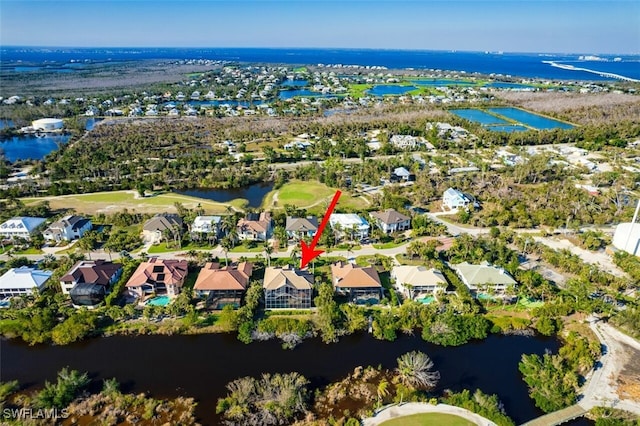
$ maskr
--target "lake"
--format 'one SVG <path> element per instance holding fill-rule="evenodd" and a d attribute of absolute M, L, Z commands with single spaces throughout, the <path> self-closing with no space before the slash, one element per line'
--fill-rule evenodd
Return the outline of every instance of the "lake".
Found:
<path fill-rule="evenodd" d="M 414 84 L 422 86 L 436 87 L 459 86 L 475 86 L 476 84 L 475 82 L 462 80 L 448 79 L 417 79 L 415 80 L 409 80 Z"/>
<path fill-rule="evenodd" d="M 477 122 L 483 125 L 507 125 L 512 124 L 507 121 L 499 118 L 480 110 L 474 109 L 456 109 L 448 111 L 462 118 L 472 121 Z"/>
<path fill-rule="evenodd" d="M 228 202 L 237 199 L 247 199 L 249 207 L 258 207 L 260 206 L 265 195 L 273 189 L 273 183 L 257 183 L 241 188 L 219 189 L 208 189 L 200 188 L 175 191 L 181 194 L 191 196 L 207 199 L 220 202 Z"/>
<path fill-rule="evenodd" d="M 291 99 L 295 97 L 336 97 L 332 94 L 324 94 L 319 92 L 315 92 L 307 89 L 298 89 L 296 90 L 283 90 L 279 92 L 278 98 L 281 100 L 286 100 Z"/>
<path fill-rule="evenodd" d="M 247 376 L 259 376 L 262 372 L 275 373 L 298 372 L 310 379 L 312 388 L 316 388 L 343 378 L 357 366 L 372 365 L 392 369 L 400 355 L 413 350 L 419 350 L 428 354 L 441 374 L 441 380 L 435 392 L 439 394 L 445 389 L 457 390 L 480 388 L 484 393 L 497 394 L 504 404 L 506 412 L 519 424 L 542 414 L 529 397 L 527 388 L 518 370 L 518 363 L 522 354 L 543 354 L 547 349 L 556 353 L 560 345 L 556 339 L 490 335 L 487 339 L 456 347 L 442 347 L 425 342 L 419 337 L 402 335 L 394 342 L 380 341 L 365 333 L 343 337 L 339 343 L 327 345 L 316 339 L 307 340 L 294 350 L 282 350 L 279 341 L 256 342 L 246 346 L 233 336 L 226 334 L 207 334 L 202 335 L 152 336 L 118 336 L 94 339 L 66 346 L 29 346 L 14 340 L 3 341 L 0 350 L 2 361 L 2 381 L 17 380 L 30 388 L 41 385 L 46 380 L 54 380 L 57 371 L 66 366 L 81 371 L 87 371 L 95 381 L 115 377 L 127 392 L 149 392 L 156 397 L 193 396 L 199 401 L 196 414 L 204 424 L 217 424 L 219 419 L 215 415 L 215 402 L 226 394 L 225 384 L 237 378 Z"/>
<path fill-rule="evenodd" d="M 559 128 L 560 129 L 570 129 L 574 127 L 573 125 L 545 117 L 516 108 L 491 108 L 489 111 L 519 122 L 539 130 L 546 130 Z"/>
<path fill-rule="evenodd" d="M 42 160 L 48 154 L 57 149 L 61 145 L 67 143 L 71 136 L 67 134 L 46 134 L 42 137 L 38 137 L 34 135 L 15 136 L 0 142 L 0 148 L 4 153 L 8 161 L 13 162 L 20 160 L 32 159 L 37 160 Z"/>
<path fill-rule="evenodd" d="M 411 91 L 416 90 L 416 86 L 410 86 L 388 85 L 377 85 L 372 88 L 366 91 L 367 94 L 375 96 L 396 95 L 403 95 Z"/>
<path fill-rule="evenodd" d="M 306 80 L 284 80 L 280 85 L 280 86 L 285 87 L 303 87 L 308 85 L 308 81 Z"/>

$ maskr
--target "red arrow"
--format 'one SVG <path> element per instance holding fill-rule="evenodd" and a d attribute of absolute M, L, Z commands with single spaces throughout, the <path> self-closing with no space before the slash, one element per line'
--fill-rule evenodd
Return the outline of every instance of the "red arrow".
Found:
<path fill-rule="evenodd" d="M 316 257 L 325 251 L 319 250 L 314 250 L 317 244 L 325 227 L 329 220 L 330 216 L 336 205 L 341 194 L 341 190 L 337 190 L 324 216 L 312 241 L 310 247 L 305 242 L 301 240 L 301 250 L 302 254 L 301 259 L 301 268 L 303 268 Z"/>

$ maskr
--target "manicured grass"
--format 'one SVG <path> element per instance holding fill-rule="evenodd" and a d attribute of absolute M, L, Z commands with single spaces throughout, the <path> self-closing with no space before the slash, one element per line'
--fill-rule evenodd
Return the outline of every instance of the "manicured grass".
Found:
<path fill-rule="evenodd" d="M 126 208 L 130 211 L 143 213 L 176 212 L 174 203 L 179 202 L 188 208 L 195 208 L 199 205 L 209 214 L 226 212 L 227 204 L 239 209 L 246 205 L 246 200 L 237 199 L 227 203 L 219 203 L 214 201 L 168 192 L 142 198 L 136 198 L 136 191 L 115 191 L 111 192 L 104 192 L 84 194 L 77 194 L 36 198 L 25 198 L 21 200 L 27 205 L 37 203 L 48 200 L 52 209 L 63 209 L 72 207 L 79 213 L 91 214 L 100 213 L 111 213 L 121 211 Z"/>
<path fill-rule="evenodd" d="M 180 248 L 178 248 L 173 245 L 167 246 L 168 245 L 164 242 L 156 245 L 152 245 L 148 250 L 148 254 L 152 254 L 182 251 L 197 250 L 205 251 L 213 249 L 211 248 L 213 247 L 194 245 L 196 244 L 190 244 L 184 245 Z"/>
<path fill-rule="evenodd" d="M 294 180 L 287 183 L 278 189 L 271 192 L 265 196 L 262 205 L 265 209 L 273 206 L 275 194 L 277 194 L 277 201 L 276 208 L 282 208 L 287 204 L 293 205 L 302 208 L 310 207 L 317 203 L 324 205 L 323 201 L 329 203 L 336 190 L 316 181 L 304 181 Z"/>
<path fill-rule="evenodd" d="M 360 98 L 364 96 L 365 96 L 365 92 L 372 87 L 374 87 L 370 84 L 353 84 L 349 85 L 348 90 L 349 95 L 353 98 Z"/>
<path fill-rule="evenodd" d="M 397 243 L 393 242 L 384 243 L 380 244 L 373 244 L 374 249 L 389 249 L 398 247 L 403 245 L 407 243 L 409 241 L 404 241 Z"/>
<path fill-rule="evenodd" d="M 424 426 L 428 425 L 449 426 L 476 426 L 476 423 L 467 420 L 461 417 L 449 414 L 435 413 L 424 413 L 420 414 L 416 414 L 397 418 L 381 423 L 384 426 Z"/>
<path fill-rule="evenodd" d="M 43 254 L 44 252 L 40 249 L 32 247 L 30 247 L 25 250 L 17 251 L 14 252 L 15 255 L 32 255 Z"/>
<path fill-rule="evenodd" d="M 247 252 L 251 252 L 260 253 L 264 251 L 263 243 L 262 242 L 258 242 L 256 246 L 252 248 L 250 248 L 246 245 L 244 244 L 238 245 L 233 248 L 228 252 L 230 253 Z"/>

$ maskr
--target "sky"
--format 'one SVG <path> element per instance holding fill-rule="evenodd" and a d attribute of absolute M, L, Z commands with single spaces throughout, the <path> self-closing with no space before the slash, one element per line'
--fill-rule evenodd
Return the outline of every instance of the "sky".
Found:
<path fill-rule="evenodd" d="M 128 0 L 53 0 L 43 1 L 21 0 L 0 0 L 0 46 L 109 47 L 320 47 L 525 52 L 594 53 L 640 53 L 640 0 L 520 0 L 486 1 L 482 0 L 408 1 L 344 0 L 340 1 L 306 0 L 293 1 L 247 0 L 224 1 Z"/>

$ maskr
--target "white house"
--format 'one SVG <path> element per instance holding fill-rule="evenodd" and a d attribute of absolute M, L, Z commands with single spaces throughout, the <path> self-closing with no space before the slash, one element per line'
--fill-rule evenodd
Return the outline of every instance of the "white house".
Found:
<path fill-rule="evenodd" d="M 364 239 L 368 237 L 370 228 L 369 224 L 366 220 L 355 214 L 345 214 L 335 213 L 330 216 L 329 222 L 331 227 L 341 235 L 353 235 L 354 238 Z"/>
<path fill-rule="evenodd" d="M 507 287 L 517 285 L 516 281 L 502 268 L 495 267 L 484 260 L 480 265 L 475 265 L 465 262 L 458 264 L 452 266 L 462 281 L 472 292 L 481 291 L 486 288 L 490 288 L 494 291 L 499 293 L 504 292 Z"/>
<path fill-rule="evenodd" d="M 221 216 L 197 216 L 191 226 L 191 233 L 201 233 L 205 234 L 214 233 L 217 235 L 219 231 L 219 225 L 221 221 Z"/>
<path fill-rule="evenodd" d="M 15 217 L 8 220 L 0 225 L 0 236 L 10 239 L 22 238 L 26 240 L 30 240 L 31 236 L 39 225 L 45 222 L 45 218 L 33 217 Z"/>
<path fill-rule="evenodd" d="M 460 191 L 452 188 L 448 188 L 443 195 L 443 206 L 448 208 L 452 210 L 460 207 L 465 208 L 472 202 L 467 196 Z"/>
<path fill-rule="evenodd" d="M 40 270 L 23 266 L 19 268 L 12 268 L 0 277 L 0 299 L 10 298 L 11 297 L 32 294 L 35 289 L 41 290 L 46 282 L 54 272 Z"/>
<path fill-rule="evenodd" d="M 399 168 L 395 168 L 392 174 L 405 181 L 409 181 L 412 177 L 412 173 L 404 167 L 397 167 Z M 415 176 L 413 176 L 413 177 L 415 181 Z"/>
<path fill-rule="evenodd" d="M 429 269 L 424 266 L 414 266 L 405 265 L 401 266 L 395 266 L 392 270 L 390 275 L 395 281 L 397 286 L 403 289 L 405 294 L 412 300 L 421 298 L 426 295 L 432 295 L 438 292 L 445 291 L 448 284 L 442 272 L 435 269 Z"/>
<path fill-rule="evenodd" d="M 417 137 L 409 135 L 393 135 L 389 141 L 390 144 L 399 149 L 417 149 L 421 143 L 421 140 Z"/>
<path fill-rule="evenodd" d="M 43 237 L 47 240 L 59 241 L 66 240 L 68 241 L 80 238 L 93 227 L 91 221 L 80 216 L 69 215 L 51 224 L 43 233 Z"/>
<path fill-rule="evenodd" d="M 370 215 L 373 220 L 378 226 L 381 229 L 388 234 L 394 232 L 404 231 L 410 229 L 411 225 L 411 219 L 407 216 L 398 212 L 393 209 L 387 209 L 383 211 L 371 212 Z"/>

